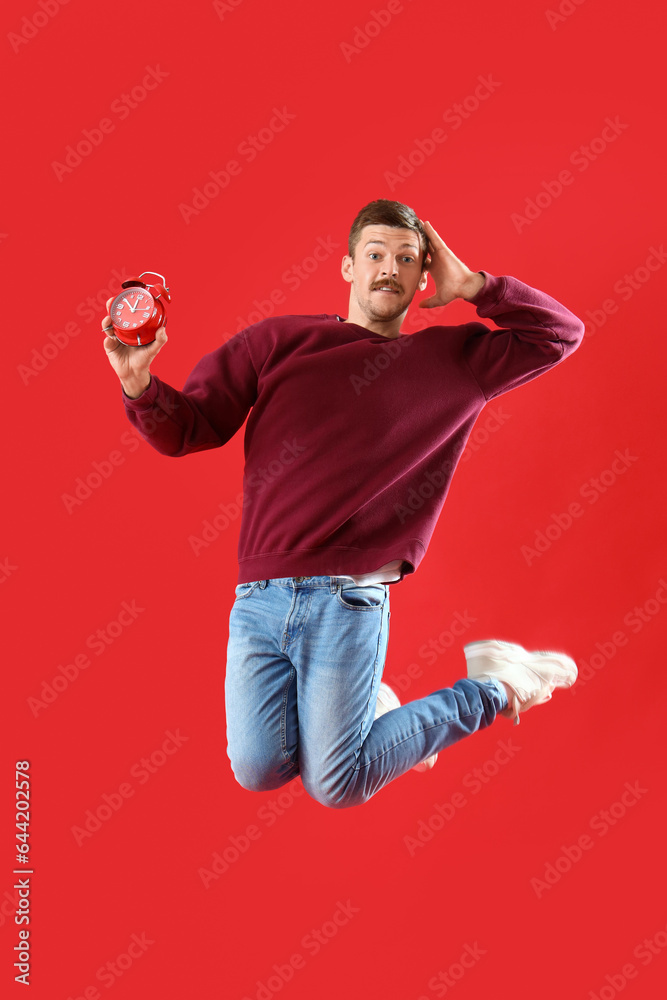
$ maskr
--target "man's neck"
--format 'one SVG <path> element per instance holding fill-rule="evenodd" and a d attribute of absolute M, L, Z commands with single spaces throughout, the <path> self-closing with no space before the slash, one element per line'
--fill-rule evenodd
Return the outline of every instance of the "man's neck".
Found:
<path fill-rule="evenodd" d="M 349 322 L 389 339 L 397 339 L 401 334 L 400 327 L 405 317 L 405 313 L 392 320 L 385 321 L 369 320 L 361 310 L 357 309 L 350 302 L 349 311 L 349 317 L 342 322 Z"/>

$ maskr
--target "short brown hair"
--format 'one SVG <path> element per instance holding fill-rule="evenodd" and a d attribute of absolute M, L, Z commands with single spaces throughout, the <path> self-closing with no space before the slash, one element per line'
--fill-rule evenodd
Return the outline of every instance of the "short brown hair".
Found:
<path fill-rule="evenodd" d="M 422 252 L 422 268 L 423 270 L 428 251 L 429 243 L 428 238 L 414 210 L 403 203 L 386 199 L 377 199 L 364 206 L 353 221 L 348 240 L 348 252 L 350 257 L 354 258 L 355 251 L 364 227 L 370 225 L 384 225 L 396 228 L 403 228 L 411 230 L 418 234 L 420 248 Z"/>

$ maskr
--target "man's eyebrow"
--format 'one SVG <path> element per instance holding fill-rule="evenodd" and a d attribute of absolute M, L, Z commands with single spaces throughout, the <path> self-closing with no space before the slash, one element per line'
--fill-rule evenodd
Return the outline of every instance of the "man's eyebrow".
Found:
<path fill-rule="evenodd" d="M 370 245 L 375 244 L 386 246 L 385 242 L 381 240 L 369 240 L 364 246 L 364 248 Z M 419 248 L 417 248 L 416 244 L 407 243 L 403 243 L 399 248 L 400 249 L 406 248 L 415 250 Z"/>

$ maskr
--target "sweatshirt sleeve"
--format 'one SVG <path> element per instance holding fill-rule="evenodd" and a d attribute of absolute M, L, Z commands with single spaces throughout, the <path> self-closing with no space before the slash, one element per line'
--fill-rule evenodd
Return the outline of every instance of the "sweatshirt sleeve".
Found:
<path fill-rule="evenodd" d="M 468 323 L 463 353 L 472 373 L 487 400 L 529 382 L 563 360 L 577 349 L 583 339 L 585 326 L 571 311 L 548 295 L 510 276 L 494 276 L 482 270 L 486 282 L 471 301 L 480 317 L 490 317 L 502 329 L 494 330 L 479 322 Z"/>
<path fill-rule="evenodd" d="M 133 400 L 123 393 L 123 401 L 128 418 L 141 435 L 160 453 L 176 457 L 224 445 L 242 425 L 257 397 L 258 376 L 250 355 L 247 339 L 247 331 L 243 330 L 201 359 L 187 378 L 182 391 L 177 390 L 152 374 L 150 384 L 141 396 Z"/>

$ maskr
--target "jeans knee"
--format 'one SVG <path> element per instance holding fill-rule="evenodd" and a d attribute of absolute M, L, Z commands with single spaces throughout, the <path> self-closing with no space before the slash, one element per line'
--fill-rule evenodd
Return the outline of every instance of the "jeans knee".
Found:
<path fill-rule="evenodd" d="M 322 805 L 328 808 L 337 809 L 349 808 L 364 803 L 370 796 L 365 795 L 362 789 L 357 788 L 350 782 L 346 787 L 332 786 L 320 780 L 312 779 L 302 776 L 302 781 L 304 788 L 309 795 Z"/>
<path fill-rule="evenodd" d="M 294 778 L 298 772 L 292 769 L 289 773 L 278 771 L 274 768 L 269 768 L 248 762 L 231 761 L 232 771 L 237 782 L 246 790 L 260 792 L 274 790 L 284 785 Z"/>

